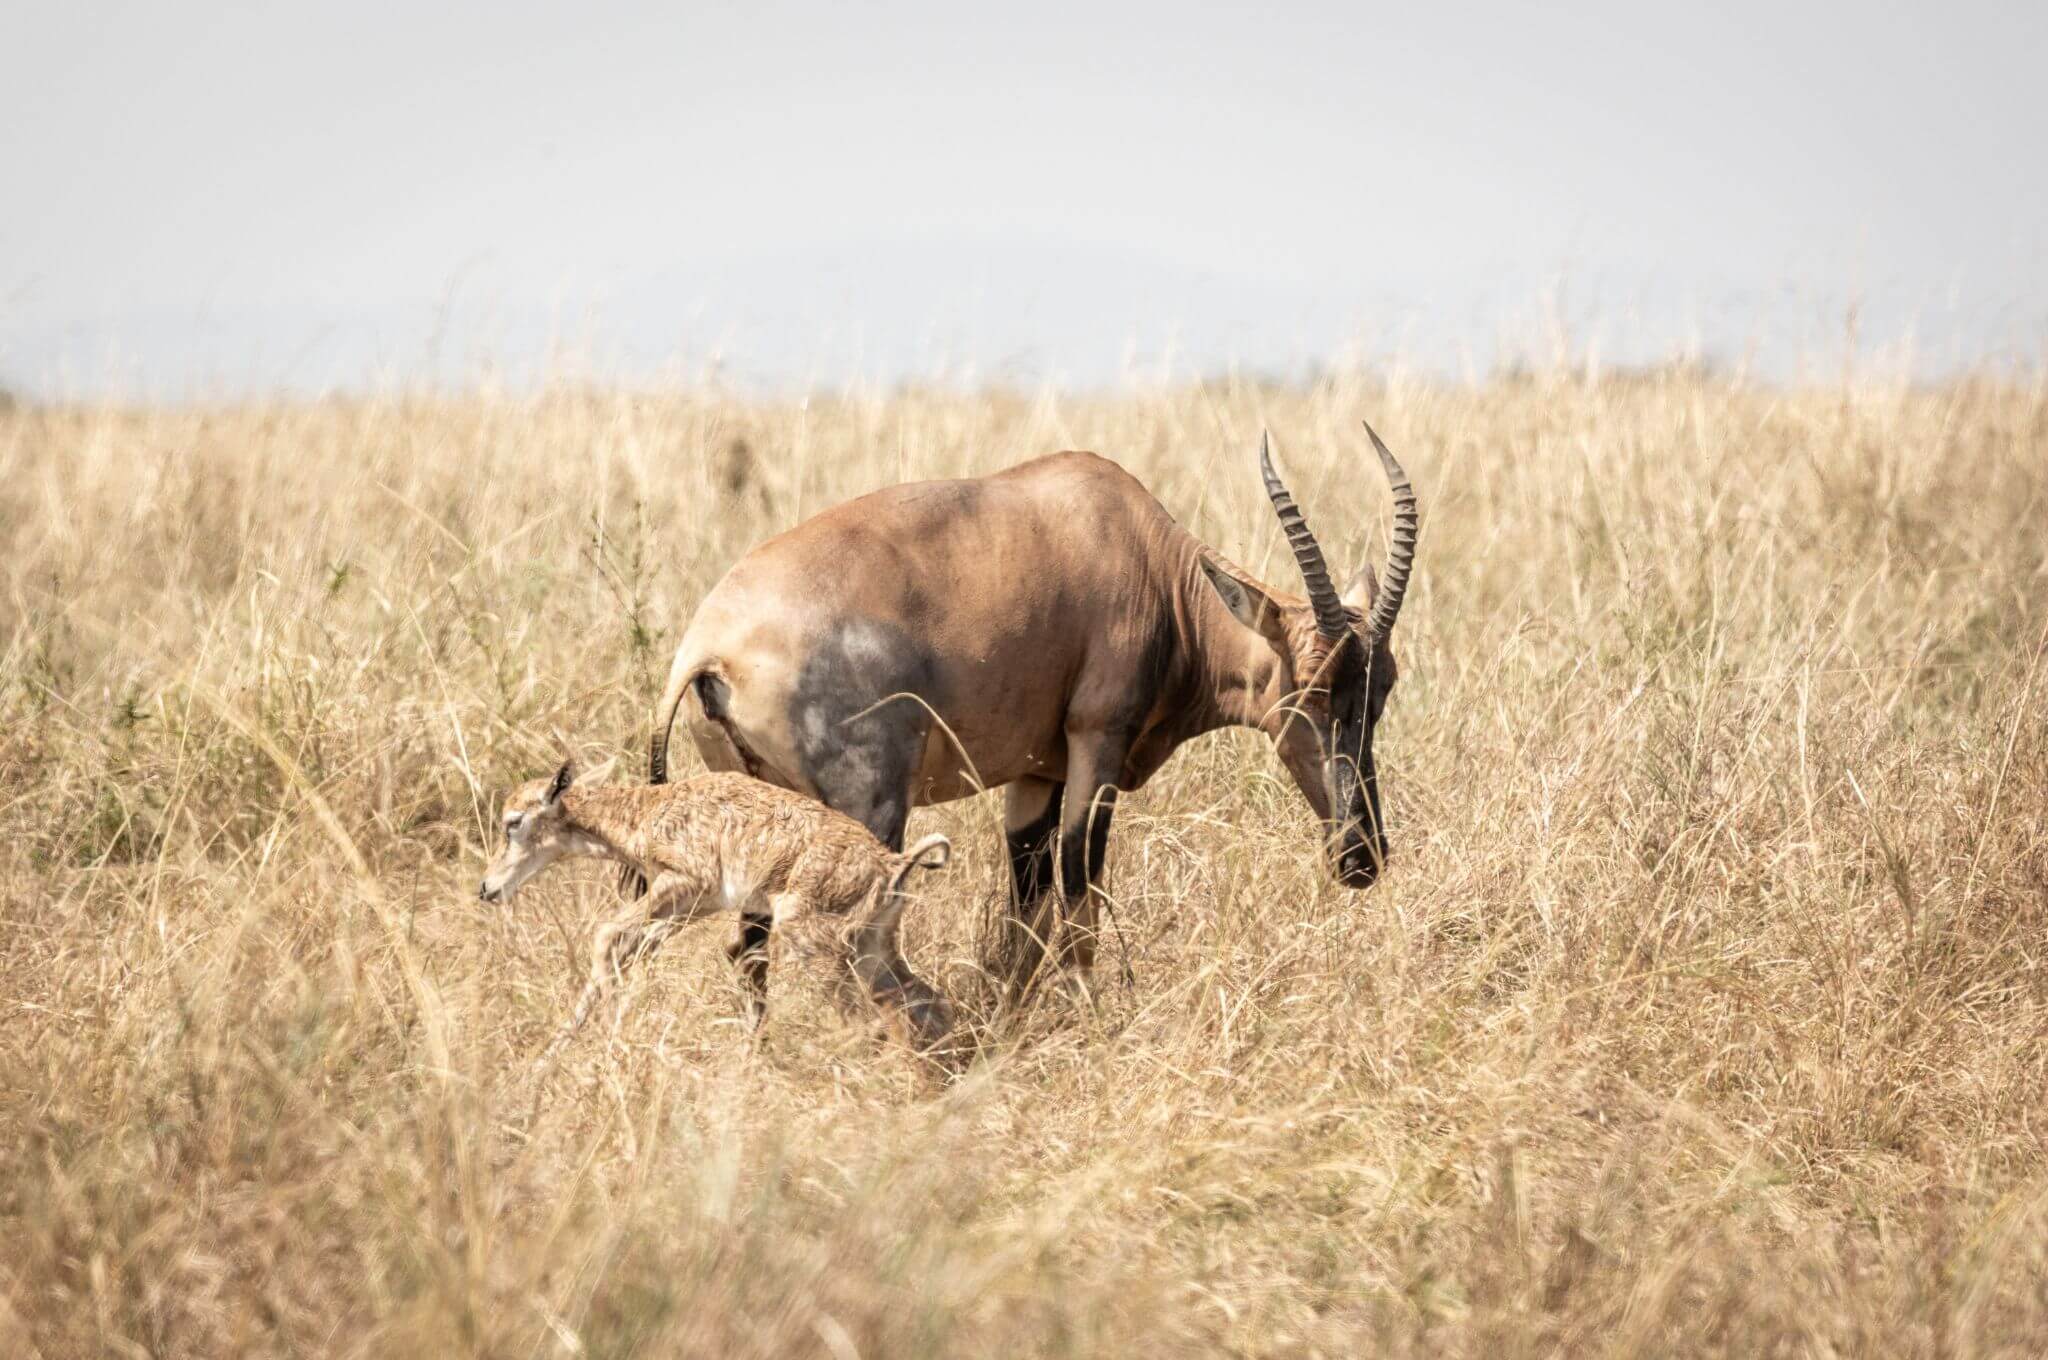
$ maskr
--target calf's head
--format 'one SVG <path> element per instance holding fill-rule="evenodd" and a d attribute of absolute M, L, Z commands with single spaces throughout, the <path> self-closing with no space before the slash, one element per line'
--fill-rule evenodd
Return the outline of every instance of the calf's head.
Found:
<path fill-rule="evenodd" d="M 1347 887 L 1363 889 L 1374 883 L 1389 853 L 1373 750 L 1373 734 L 1398 674 L 1389 642 L 1412 568 L 1419 523 L 1417 501 L 1405 472 L 1369 425 L 1366 429 L 1394 493 L 1394 529 L 1383 581 L 1366 565 L 1340 593 L 1333 585 L 1321 549 L 1275 468 L 1268 441 L 1262 441 L 1261 469 L 1267 490 L 1304 578 L 1307 602 L 1278 595 L 1207 556 L 1202 567 L 1235 618 L 1264 638 L 1279 662 L 1285 694 L 1260 720 L 1301 791 L 1324 824 L 1326 852 L 1335 876 Z"/>
<path fill-rule="evenodd" d="M 567 825 L 560 802 L 575 778 L 571 764 L 566 761 L 551 778 L 535 779 L 516 787 L 506 799 L 501 821 L 507 842 L 482 879 L 479 897 L 489 903 L 509 902 L 525 882 L 564 854 L 575 850 L 574 838 Z"/>

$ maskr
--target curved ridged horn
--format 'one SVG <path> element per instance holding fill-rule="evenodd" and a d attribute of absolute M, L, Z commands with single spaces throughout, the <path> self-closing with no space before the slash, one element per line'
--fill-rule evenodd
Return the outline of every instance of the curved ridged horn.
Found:
<path fill-rule="evenodd" d="M 1364 633 L 1367 643 L 1374 644 L 1385 639 L 1392 629 L 1401 607 L 1412 569 L 1419 530 L 1418 501 L 1405 471 L 1370 425 L 1366 422 L 1365 429 L 1379 457 L 1388 480 L 1393 501 L 1394 525 L 1386 565 Z"/>
<path fill-rule="evenodd" d="M 1348 616 L 1331 581 L 1321 549 L 1289 491 L 1276 472 L 1270 451 L 1270 437 L 1262 431 L 1260 458 L 1265 487 L 1300 568 L 1320 634 L 1332 640 L 1343 638 L 1349 626 Z"/>

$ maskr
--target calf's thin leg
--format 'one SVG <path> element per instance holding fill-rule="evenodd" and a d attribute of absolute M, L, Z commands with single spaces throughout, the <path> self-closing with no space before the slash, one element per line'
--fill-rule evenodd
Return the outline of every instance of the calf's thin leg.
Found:
<path fill-rule="evenodd" d="M 594 931 L 589 977 L 568 1020 L 535 1062 L 536 1069 L 545 1069 L 581 1028 L 602 999 L 623 979 L 624 971 L 659 947 L 677 929 L 700 914 L 705 895 L 693 892 L 663 891 L 659 882 L 655 886 L 656 907 L 651 915 L 644 915 L 637 905 L 630 911 L 605 922 Z"/>
<path fill-rule="evenodd" d="M 738 972 L 744 995 L 749 1029 L 758 1030 L 765 1023 L 769 966 L 769 949 L 772 925 L 770 918 L 759 914 L 742 912 L 734 938 L 726 947 L 726 954 Z"/>
<path fill-rule="evenodd" d="M 536 1068 L 546 1068 L 582 1027 L 598 1004 L 622 979 L 625 969 L 645 954 L 653 952 L 673 929 L 675 923 L 668 921 L 629 923 L 614 921 L 599 926 L 593 938 L 590 976 L 568 1020 L 536 1061 Z"/>

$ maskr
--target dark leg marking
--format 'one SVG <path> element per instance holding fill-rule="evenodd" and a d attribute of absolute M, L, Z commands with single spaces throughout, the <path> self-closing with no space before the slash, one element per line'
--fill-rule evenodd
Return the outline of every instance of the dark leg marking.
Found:
<path fill-rule="evenodd" d="M 864 807 L 858 806 L 859 799 L 849 800 L 851 814 L 893 852 L 901 853 L 904 847 L 909 807 L 908 778 L 906 774 L 901 793 L 890 792 L 869 800 Z"/>
<path fill-rule="evenodd" d="M 1005 827 L 1006 843 L 1012 872 L 1013 900 L 1020 904 L 1032 902 L 1052 888 L 1053 880 L 1054 839 L 1061 812 L 1062 785 L 1052 783 L 1044 810 L 1023 826 Z"/>
<path fill-rule="evenodd" d="M 1103 786 L 1095 795 L 1089 808 L 1076 810 L 1078 821 L 1064 831 L 1061 841 L 1061 885 L 1063 894 L 1071 900 L 1079 900 L 1099 878 L 1106 858 L 1106 848 L 1118 793 L 1114 786 Z"/>
<path fill-rule="evenodd" d="M 940 700 L 937 662 L 929 647 L 896 625 L 850 616 L 834 622 L 813 641 L 790 698 L 789 717 L 801 773 L 828 805 L 860 821 L 893 850 L 900 851 L 911 802 L 912 784 L 931 725 L 931 710 Z"/>
<path fill-rule="evenodd" d="M 1098 903 L 1092 893 L 1106 862 L 1106 851 L 1118 790 L 1113 784 L 1099 787 L 1088 807 L 1077 807 L 1062 832 L 1060 843 L 1060 872 L 1062 893 L 1069 917 L 1061 949 L 1062 962 L 1085 971 L 1093 967 L 1097 938 Z"/>
<path fill-rule="evenodd" d="M 1013 886 L 997 948 L 996 970 L 1007 979 L 1013 996 L 1021 999 L 1039 969 L 1055 925 L 1055 852 L 1064 786 L 1058 782 L 1030 779 L 1015 781 L 1005 788 L 1005 832 Z"/>

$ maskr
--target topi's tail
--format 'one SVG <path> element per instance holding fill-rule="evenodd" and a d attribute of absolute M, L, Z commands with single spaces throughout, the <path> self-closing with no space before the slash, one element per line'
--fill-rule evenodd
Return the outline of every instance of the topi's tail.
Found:
<path fill-rule="evenodd" d="M 649 784 L 660 785 L 668 782 L 668 753 L 674 724 L 686 689 L 697 677 L 697 673 L 681 665 L 678 658 L 656 712 L 656 726 L 650 742 L 649 763 Z"/>
<path fill-rule="evenodd" d="M 663 785 L 669 783 L 668 756 L 674 723 L 686 688 L 697 676 L 679 665 L 674 667 L 656 713 L 656 726 L 650 742 L 649 757 L 649 785 Z M 637 898 L 645 894 L 648 888 L 648 879 L 636 868 L 626 865 L 619 872 L 620 890 L 629 898 Z"/>

